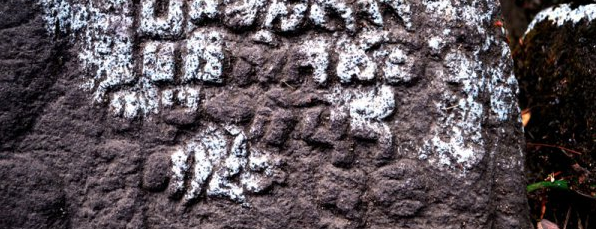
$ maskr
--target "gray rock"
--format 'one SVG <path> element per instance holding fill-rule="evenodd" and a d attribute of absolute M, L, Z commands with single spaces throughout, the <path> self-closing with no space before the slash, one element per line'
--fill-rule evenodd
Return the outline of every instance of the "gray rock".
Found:
<path fill-rule="evenodd" d="M 500 30 L 491 25 L 499 13 L 498 2 L 381 0 L 377 1 L 295 1 L 283 2 L 251 1 L 222 2 L 209 0 L 131 1 L 71 1 L 39 0 L 37 5 L 27 2 L 8 4 L 8 20 L 0 32 L 0 72 L 4 77 L 0 82 L 1 104 L 0 127 L 2 185 L 19 184 L 21 190 L 36 189 L 25 181 L 41 171 L 20 169 L 24 176 L 14 176 L 14 156 L 20 151 L 44 166 L 45 175 L 57 181 L 37 196 L 22 191 L 19 198 L 2 198 L 1 206 L 10 206 L 12 215 L 27 215 L 40 222 L 46 218 L 27 206 L 32 201 L 55 201 L 42 196 L 63 196 L 66 215 L 56 224 L 76 228 L 397 228 L 461 228 L 526 228 L 529 224 L 524 188 L 520 125 L 509 51 Z M 181 195 L 171 198 L 167 190 L 174 190 Z M 18 222 L 3 222 L 9 228 Z M 38 224 L 22 228 L 39 228 Z"/>

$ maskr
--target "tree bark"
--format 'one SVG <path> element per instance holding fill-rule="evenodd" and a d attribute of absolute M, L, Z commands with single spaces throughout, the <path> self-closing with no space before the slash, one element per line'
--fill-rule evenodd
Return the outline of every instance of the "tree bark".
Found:
<path fill-rule="evenodd" d="M 35 5 L 22 0 L 9 3 L 1 30 L 2 74 L 9 77 L 1 82 L 3 99 L 1 177 L 3 206 L 11 206 L 0 214 L 4 227 L 145 228 L 529 228 L 525 191 L 523 143 L 511 58 L 502 28 L 494 25 L 500 16 L 498 1 L 315 0 L 311 1 L 124 0 L 92 1 L 41 0 Z M 24 181 L 45 173 L 38 183 L 45 192 Z M 40 208 L 26 206 L 32 200 L 45 204 Z"/>

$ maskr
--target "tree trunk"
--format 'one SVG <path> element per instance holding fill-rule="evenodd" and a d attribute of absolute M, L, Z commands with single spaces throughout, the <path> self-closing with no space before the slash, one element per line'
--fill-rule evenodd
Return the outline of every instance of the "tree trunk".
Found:
<path fill-rule="evenodd" d="M 121 0 L 92 1 L 41 0 L 34 6 L 25 0 L 8 3 L 1 24 L 2 74 L 8 78 L 2 81 L 1 147 L 2 205 L 9 209 L 0 212 L 4 227 L 143 228 L 528 228 L 521 127 L 512 64 L 502 28 L 495 25 L 501 13 L 497 1 L 315 0 L 282 1 L 152 0 L 143 1 Z"/>

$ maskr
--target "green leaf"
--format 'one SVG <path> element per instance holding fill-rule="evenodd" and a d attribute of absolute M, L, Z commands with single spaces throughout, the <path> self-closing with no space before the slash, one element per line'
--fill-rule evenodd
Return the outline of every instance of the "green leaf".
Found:
<path fill-rule="evenodd" d="M 531 184 L 527 186 L 527 192 L 532 192 L 539 189 L 550 188 L 554 188 L 566 190 L 569 190 L 569 186 L 568 181 L 564 180 L 557 180 L 553 182 L 548 181 L 544 181 Z"/>

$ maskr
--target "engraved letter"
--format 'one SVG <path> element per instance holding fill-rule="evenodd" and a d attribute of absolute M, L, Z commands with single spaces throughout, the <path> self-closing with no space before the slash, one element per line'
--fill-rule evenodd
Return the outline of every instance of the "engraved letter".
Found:
<path fill-rule="evenodd" d="M 145 0 L 141 1 L 142 7 L 141 9 L 140 32 L 146 35 L 162 37 L 173 37 L 178 36 L 182 33 L 183 13 L 183 9 L 182 11 L 183 4 L 182 0 L 169 0 L 166 15 L 162 15 L 160 16 L 156 15 L 157 0 Z"/>
<path fill-rule="evenodd" d="M 199 30 L 194 32 L 190 38 L 186 42 L 183 52 L 184 63 L 183 68 L 183 81 L 187 82 L 193 80 L 197 80 L 216 83 L 220 83 L 223 81 L 221 77 L 222 73 L 224 55 L 222 50 L 223 40 L 222 35 L 216 31 L 207 32 Z"/>
<path fill-rule="evenodd" d="M 264 26 L 266 28 L 272 28 L 275 20 L 279 18 L 280 27 L 281 31 L 287 32 L 296 30 L 298 26 L 303 20 L 305 13 L 307 9 L 307 2 L 304 0 L 302 0 L 291 8 L 291 12 L 287 12 L 289 7 L 286 8 L 287 0 L 279 0 L 281 1 L 274 0 L 271 4 L 266 15 Z M 287 15 L 290 14 L 290 16 Z"/>

